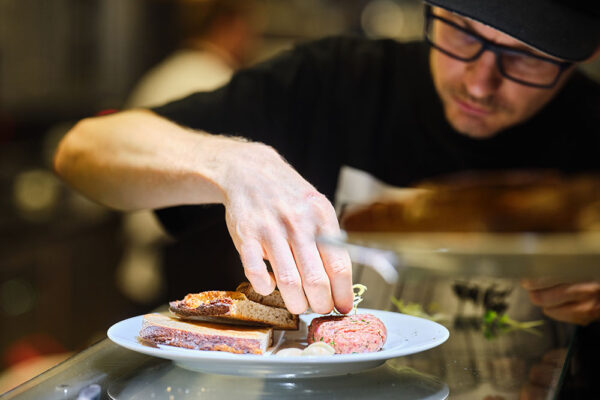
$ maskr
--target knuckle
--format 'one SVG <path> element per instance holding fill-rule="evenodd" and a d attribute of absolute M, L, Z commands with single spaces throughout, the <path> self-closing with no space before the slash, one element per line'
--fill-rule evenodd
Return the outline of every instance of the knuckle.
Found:
<path fill-rule="evenodd" d="M 336 259 L 328 263 L 329 270 L 330 268 L 331 273 L 337 277 L 350 277 L 352 272 L 350 263 L 345 261 L 341 259 Z"/>
<path fill-rule="evenodd" d="M 283 287 L 289 288 L 300 287 L 300 281 L 296 275 L 288 272 L 280 272 L 278 275 L 278 284 Z"/>
<path fill-rule="evenodd" d="M 266 271 L 265 266 L 258 263 L 245 263 L 244 266 L 245 275 L 250 279 L 250 277 L 261 278 L 265 275 Z"/>
<path fill-rule="evenodd" d="M 309 273 L 304 277 L 303 282 L 305 287 L 314 288 L 316 288 L 329 287 L 329 283 L 328 279 L 324 275 L 317 273 Z"/>
<path fill-rule="evenodd" d="M 242 241 L 239 246 L 240 254 L 241 257 L 246 259 L 250 262 L 256 255 L 257 247 L 250 241 Z"/>
<path fill-rule="evenodd" d="M 281 213 L 281 220 L 289 234 L 293 236 L 297 236 L 303 231 L 303 227 L 306 221 L 306 217 L 302 211 L 295 208 Z"/>
<path fill-rule="evenodd" d="M 330 204 L 326 196 L 321 193 L 315 189 L 312 189 L 307 191 L 305 196 L 306 200 L 313 204 L 317 206 L 323 206 L 327 204 Z"/>
<path fill-rule="evenodd" d="M 239 221 L 231 222 L 232 229 L 230 229 L 239 239 L 243 241 L 252 238 L 256 236 L 257 228 L 253 222 L 246 220 L 244 222 L 237 220 Z"/>
<path fill-rule="evenodd" d="M 273 242 L 274 238 L 282 236 L 281 230 L 277 224 L 270 219 L 266 218 L 260 225 L 260 226 L 257 230 L 257 236 L 268 242 Z"/>
<path fill-rule="evenodd" d="M 326 196 L 316 191 L 310 191 L 306 196 L 309 203 L 314 209 L 318 215 L 324 218 L 333 215 L 335 215 L 335 211 L 331 203 Z"/>

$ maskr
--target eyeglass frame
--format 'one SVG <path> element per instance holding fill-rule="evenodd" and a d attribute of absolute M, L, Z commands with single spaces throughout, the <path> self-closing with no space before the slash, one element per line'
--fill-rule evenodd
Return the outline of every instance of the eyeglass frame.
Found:
<path fill-rule="evenodd" d="M 566 61 L 559 61 L 551 58 L 538 55 L 522 50 L 503 45 L 497 44 L 470 30 L 432 12 L 432 7 L 428 5 L 425 8 L 425 20 L 424 33 L 425 41 L 432 47 L 452 58 L 465 62 L 475 61 L 487 50 L 494 53 L 498 70 L 503 77 L 526 86 L 544 89 L 550 89 L 554 87 L 565 70 L 574 65 L 574 62 Z M 510 76 L 505 72 L 501 62 L 501 54 L 503 52 L 522 55 L 534 58 L 557 65 L 559 69 L 555 78 L 550 84 L 538 84 L 521 80 L 521 79 Z M 473 38 L 481 44 L 481 48 L 472 57 L 464 58 L 451 53 L 437 45 L 430 40 L 428 33 L 432 23 L 435 18 L 459 30 Z"/>

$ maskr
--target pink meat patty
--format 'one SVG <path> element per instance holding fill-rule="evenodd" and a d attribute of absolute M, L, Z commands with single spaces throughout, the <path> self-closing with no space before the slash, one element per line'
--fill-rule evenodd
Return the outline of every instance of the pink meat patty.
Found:
<path fill-rule="evenodd" d="M 386 342 L 387 332 L 383 322 L 371 314 L 360 314 L 358 315 L 336 316 L 324 316 L 313 319 L 308 329 L 308 335 L 307 340 L 309 345 L 315 342 L 322 341 L 332 346 L 337 354 L 344 354 L 374 352 L 380 350 Z"/>

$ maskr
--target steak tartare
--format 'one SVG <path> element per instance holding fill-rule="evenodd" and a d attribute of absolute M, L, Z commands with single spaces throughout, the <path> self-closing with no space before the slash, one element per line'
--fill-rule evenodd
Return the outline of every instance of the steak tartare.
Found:
<path fill-rule="evenodd" d="M 371 314 L 360 314 L 358 315 L 334 316 L 324 316 L 313 319 L 308 329 L 308 335 L 307 340 L 309 344 L 321 341 L 331 345 L 335 350 L 335 354 L 345 354 L 375 352 L 383 348 L 387 336 L 387 332 L 383 322 Z"/>

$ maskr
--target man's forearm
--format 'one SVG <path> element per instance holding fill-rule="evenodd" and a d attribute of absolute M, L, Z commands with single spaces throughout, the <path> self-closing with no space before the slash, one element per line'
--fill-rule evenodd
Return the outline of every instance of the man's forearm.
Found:
<path fill-rule="evenodd" d="M 329 313 L 335 305 L 341 313 L 352 309 L 352 274 L 350 260 L 345 250 L 315 242 L 315 237 L 322 235 L 339 235 L 339 227 L 334 209 L 330 202 L 296 171 L 269 145 L 191 131 L 147 111 L 137 110 L 84 120 L 73 128 L 62 141 L 55 157 L 55 170 L 70 185 L 100 203 L 126 210 L 163 207 L 184 204 L 224 203 L 227 227 L 244 266 L 246 275 L 256 291 L 266 296 L 278 285 L 288 309 L 298 315 L 310 306 L 315 312 Z M 265 259 L 269 260 L 273 274 L 266 268 Z"/>
<path fill-rule="evenodd" d="M 182 204 L 223 203 L 223 192 L 215 182 L 223 165 L 215 160 L 216 149 L 226 139 L 190 131 L 166 120 L 148 111 L 134 110 L 106 116 L 88 119 L 79 122 L 62 140 L 55 156 L 54 163 L 56 172 L 73 187 L 97 202 L 117 209 L 128 210 L 163 207 Z"/>

